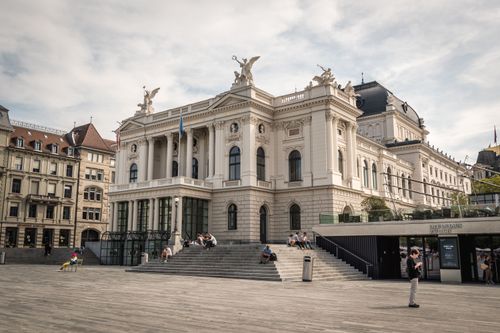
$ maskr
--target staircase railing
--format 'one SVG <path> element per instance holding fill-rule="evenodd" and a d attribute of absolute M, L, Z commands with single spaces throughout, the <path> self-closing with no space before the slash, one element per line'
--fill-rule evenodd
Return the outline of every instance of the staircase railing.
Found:
<path fill-rule="evenodd" d="M 352 265 L 356 268 L 361 271 L 369 277 L 373 277 L 373 265 L 369 262 L 329 239 L 317 232 L 313 232 L 316 240 L 316 245 L 322 248 L 335 255 L 339 259 L 341 259 Z"/>

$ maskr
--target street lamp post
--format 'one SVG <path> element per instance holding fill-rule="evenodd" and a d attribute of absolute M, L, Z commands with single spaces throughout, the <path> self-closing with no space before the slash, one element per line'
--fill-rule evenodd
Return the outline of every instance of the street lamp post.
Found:
<path fill-rule="evenodd" d="M 174 254 L 179 251 L 182 247 L 181 242 L 181 237 L 179 228 L 178 217 L 178 207 L 180 199 L 179 197 L 175 197 L 174 200 L 175 205 L 174 216 L 174 237 L 173 252 Z"/>

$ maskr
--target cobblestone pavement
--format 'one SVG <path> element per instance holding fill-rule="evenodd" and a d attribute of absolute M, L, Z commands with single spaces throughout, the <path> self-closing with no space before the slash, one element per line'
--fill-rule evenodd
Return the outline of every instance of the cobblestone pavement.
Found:
<path fill-rule="evenodd" d="M 475 285 L 455 285 L 436 283 L 421 283 L 418 295 L 419 309 L 407 308 L 409 283 L 402 281 L 371 281 L 288 283 L 174 276 L 154 274 L 125 273 L 123 267 L 85 266 L 77 272 L 58 272 L 55 266 L 0 265 L 0 332 L 204 332 L 434 332 L 484 332 L 491 333 L 500 331 L 500 288 L 495 286 Z"/>

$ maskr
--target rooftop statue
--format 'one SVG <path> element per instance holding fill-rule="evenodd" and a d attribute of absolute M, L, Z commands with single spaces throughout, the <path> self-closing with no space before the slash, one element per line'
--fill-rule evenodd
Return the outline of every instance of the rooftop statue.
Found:
<path fill-rule="evenodd" d="M 247 58 L 242 58 L 242 61 L 238 60 L 238 59 L 234 54 L 232 58 L 232 59 L 237 62 L 240 66 L 241 70 L 241 74 L 236 71 L 235 72 L 235 80 L 233 85 L 237 85 L 244 84 L 252 85 L 253 83 L 253 76 L 251 72 L 252 67 L 255 62 L 261 57 L 259 56 L 252 57 L 249 61 Z"/>
<path fill-rule="evenodd" d="M 352 85 L 351 81 L 348 81 L 347 85 L 345 86 L 344 91 L 350 97 L 356 97 L 360 95 L 358 94 L 356 94 L 354 87 Z"/>
<path fill-rule="evenodd" d="M 144 92 L 144 99 L 143 103 L 139 103 L 137 106 L 141 108 L 138 112 L 138 113 L 142 113 L 149 114 L 153 112 L 154 112 L 154 108 L 152 106 L 152 100 L 160 89 L 159 87 L 151 91 L 147 90 L 145 86 L 143 86 Z"/>
<path fill-rule="evenodd" d="M 335 78 L 332 73 L 331 68 L 328 68 L 326 69 L 322 66 L 318 64 L 317 66 L 321 68 L 323 71 L 323 73 L 319 76 L 315 76 L 313 79 L 314 82 L 315 80 L 318 84 L 319 85 L 328 85 L 333 83 L 335 79 Z"/>

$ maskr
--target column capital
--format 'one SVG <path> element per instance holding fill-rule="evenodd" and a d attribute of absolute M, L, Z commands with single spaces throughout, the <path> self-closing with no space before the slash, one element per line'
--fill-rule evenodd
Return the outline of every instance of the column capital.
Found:
<path fill-rule="evenodd" d="M 216 121 L 215 120 L 214 125 L 217 130 L 223 129 L 224 127 L 225 121 L 221 120 L 220 121 Z"/>
<path fill-rule="evenodd" d="M 171 140 L 173 136 L 173 133 L 171 132 L 167 132 L 167 133 L 163 135 L 169 140 Z"/>
<path fill-rule="evenodd" d="M 325 113 L 325 117 L 327 121 L 332 121 L 335 117 L 334 112 L 329 110 L 330 111 L 326 111 Z"/>

